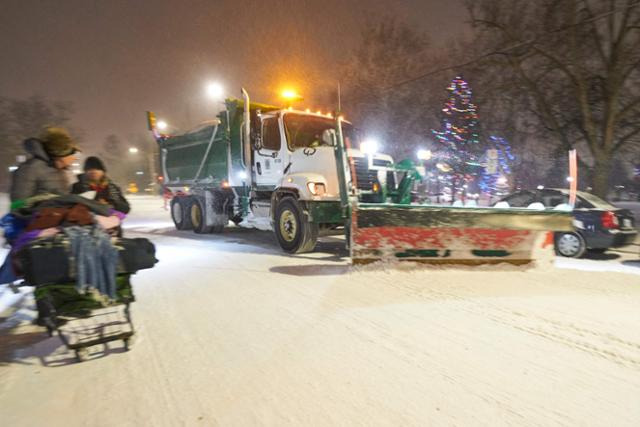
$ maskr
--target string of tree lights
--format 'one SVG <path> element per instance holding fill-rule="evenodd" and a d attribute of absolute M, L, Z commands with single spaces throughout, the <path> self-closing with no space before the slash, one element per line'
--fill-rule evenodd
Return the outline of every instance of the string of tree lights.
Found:
<path fill-rule="evenodd" d="M 447 88 L 449 95 L 442 110 L 441 130 L 432 129 L 432 133 L 439 145 L 436 151 L 442 162 L 439 167 L 445 174 L 443 178 L 444 184 L 451 188 L 452 195 L 474 183 L 482 173 L 480 162 L 483 152 L 480 142 L 479 131 L 479 120 L 476 106 L 472 101 L 472 91 L 467 81 L 460 76 L 456 76 Z"/>

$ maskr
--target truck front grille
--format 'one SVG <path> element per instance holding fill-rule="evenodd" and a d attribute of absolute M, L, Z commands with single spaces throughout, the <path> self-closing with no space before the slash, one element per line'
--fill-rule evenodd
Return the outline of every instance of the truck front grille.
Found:
<path fill-rule="evenodd" d="M 373 189 L 373 185 L 377 180 L 377 170 L 370 170 L 368 167 L 368 159 L 360 157 L 352 157 L 353 162 L 355 169 L 356 178 L 357 182 L 357 189 L 362 190 L 370 191 Z"/>

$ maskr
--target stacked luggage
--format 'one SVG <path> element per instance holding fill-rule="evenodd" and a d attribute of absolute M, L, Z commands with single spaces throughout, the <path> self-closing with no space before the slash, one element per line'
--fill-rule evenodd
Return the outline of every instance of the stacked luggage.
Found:
<path fill-rule="evenodd" d="M 149 240 L 142 238 L 133 239 L 121 237 L 120 222 L 123 216 L 103 205 L 79 196 L 51 196 L 47 197 L 38 196 L 37 200 L 28 200 L 18 206 L 12 206 L 11 232 L 8 237 L 5 226 L 5 235 L 12 247 L 8 261 L 15 277 L 24 279 L 24 283 L 35 287 L 34 293 L 41 323 L 46 327 L 50 335 L 57 332 L 61 340 L 69 349 L 74 350 L 79 361 L 86 357 L 88 347 L 113 341 L 122 340 L 125 349 L 129 348 L 134 331 L 130 313 L 130 305 L 135 299 L 130 280 L 137 271 L 153 267 L 157 261 L 154 246 Z"/>

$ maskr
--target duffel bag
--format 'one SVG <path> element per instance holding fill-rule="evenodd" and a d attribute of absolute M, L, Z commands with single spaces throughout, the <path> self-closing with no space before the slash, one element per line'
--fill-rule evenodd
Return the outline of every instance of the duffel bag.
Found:
<path fill-rule="evenodd" d="M 18 265 L 23 274 L 25 280 L 33 286 L 48 284 L 69 282 L 75 280 L 75 264 L 70 253 L 70 242 L 66 236 L 60 234 L 50 238 L 38 239 L 19 250 L 16 254 Z M 140 238 L 133 239 L 125 238 L 119 238 L 114 240 L 112 244 L 118 249 L 118 261 L 117 274 L 133 274 L 140 270 L 152 268 L 157 261 L 155 257 L 155 247 L 148 239 Z"/>
<path fill-rule="evenodd" d="M 119 238 L 115 240 L 114 244 L 119 250 L 119 255 L 120 269 L 127 272 L 134 272 L 139 270 L 152 268 L 158 261 L 155 256 L 155 245 L 145 238 Z"/>

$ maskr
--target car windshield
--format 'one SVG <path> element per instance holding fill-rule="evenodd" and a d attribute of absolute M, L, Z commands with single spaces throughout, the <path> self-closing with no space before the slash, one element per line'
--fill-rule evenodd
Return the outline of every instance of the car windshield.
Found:
<path fill-rule="evenodd" d="M 284 123 L 287 140 L 289 146 L 292 151 L 299 148 L 326 146 L 331 145 L 323 137 L 324 130 L 335 129 L 335 119 L 309 115 L 296 114 L 289 113 L 284 115 Z M 343 134 L 347 143 L 355 144 L 355 133 L 352 125 L 343 121 Z"/>

